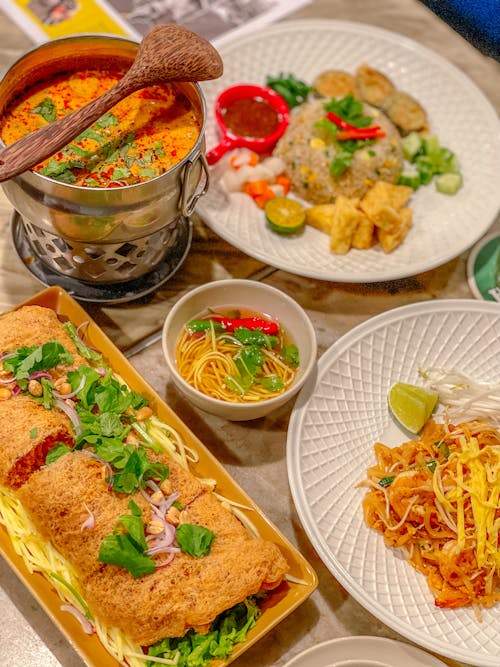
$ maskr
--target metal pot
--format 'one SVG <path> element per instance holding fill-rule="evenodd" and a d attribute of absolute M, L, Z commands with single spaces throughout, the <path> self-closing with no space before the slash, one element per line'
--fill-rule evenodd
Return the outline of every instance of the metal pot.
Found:
<path fill-rule="evenodd" d="M 143 183 L 115 188 L 91 188 L 62 183 L 30 171 L 3 183 L 2 187 L 9 200 L 22 217 L 25 230 L 35 255 L 57 272 L 84 281 L 101 283 L 120 282 L 135 279 L 149 271 L 163 259 L 176 244 L 178 222 L 192 213 L 199 198 L 208 188 L 209 174 L 205 156 L 205 130 L 206 106 L 200 86 L 190 83 L 175 83 L 176 88 L 190 100 L 200 121 L 200 135 L 194 147 L 184 159 L 165 173 Z M 31 85 L 55 73 L 88 68 L 109 67 L 110 63 L 129 67 L 138 49 L 138 43 L 119 37 L 100 35 L 81 35 L 48 42 L 28 52 L 13 64 L 0 83 L 0 116 L 14 98 Z"/>

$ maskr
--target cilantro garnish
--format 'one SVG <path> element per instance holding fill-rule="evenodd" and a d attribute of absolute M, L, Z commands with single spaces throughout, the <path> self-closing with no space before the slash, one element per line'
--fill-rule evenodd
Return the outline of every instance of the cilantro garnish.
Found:
<path fill-rule="evenodd" d="M 142 513 L 140 507 L 131 499 L 128 506 L 132 514 L 121 515 L 114 529 L 113 534 L 105 537 L 100 548 L 98 558 L 101 562 L 126 568 L 135 579 L 156 571 L 156 565 L 153 558 L 145 554 L 148 547 L 145 537 L 144 523 L 142 519 Z"/>
<path fill-rule="evenodd" d="M 212 531 L 202 526 L 183 523 L 176 528 L 176 539 L 179 546 L 183 552 L 198 558 L 206 556 L 210 551 L 215 535 Z"/>
<path fill-rule="evenodd" d="M 118 180 L 128 178 L 131 174 L 130 170 L 126 167 L 116 167 L 113 169 L 112 180 Z"/>
<path fill-rule="evenodd" d="M 60 342 L 54 340 L 45 343 L 40 346 L 24 346 L 20 348 L 3 360 L 3 366 L 5 370 L 12 372 L 18 381 L 26 379 L 35 371 L 51 369 L 60 364 L 66 364 L 68 365 L 73 363 L 73 355 L 68 351 L 64 347 Z"/>
<path fill-rule="evenodd" d="M 79 338 L 77 334 L 77 330 L 75 326 L 72 322 L 68 321 L 63 324 L 66 331 L 72 340 L 76 347 L 80 355 L 84 358 L 91 361 L 102 362 L 102 355 L 97 351 L 90 348 L 83 343 Z"/>
<path fill-rule="evenodd" d="M 47 97 L 39 104 L 32 110 L 32 113 L 40 115 L 49 123 L 55 121 L 56 117 L 56 110 L 55 105 L 52 99 Z"/>
<path fill-rule="evenodd" d="M 359 128 L 367 127 L 371 125 L 372 121 L 371 117 L 363 114 L 363 103 L 360 101 L 355 99 L 351 93 L 340 99 L 333 98 L 323 105 L 326 112 L 333 112 L 352 125 Z"/>
<path fill-rule="evenodd" d="M 291 345 L 284 346 L 281 351 L 281 357 L 283 361 L 293 368 L 297 368 L 299 365 L 299 352 L 297 346 L 294 344 L 289 344 Z"/>
<path fill-rule="evenodd" d="M 115 115 L 110 112 L 106 112 L 102 117 L 95 121 L 94 125 L 100 128 L 104 128 L 116 125 L 119 123 L 119 119 Z"/>

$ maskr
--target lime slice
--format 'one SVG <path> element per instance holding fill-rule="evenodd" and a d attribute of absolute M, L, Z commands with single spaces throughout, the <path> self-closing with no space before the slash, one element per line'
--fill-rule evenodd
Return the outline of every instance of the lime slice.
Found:
<path fill-rule="evenodd" d="M 389 406 L 392 413 L 398 422 L 406 429 L 412 433 L 418 433 L 423 427 L 425 423 L 430 417 L 436 405 L 438 398 L 437 393 L 429 391 L 421 387 L 409 384 L 398 382 L 392 386 L 389 392 L 388 399 Z"/>
<path fill-rule="evenodd" d="M 271 230 L 280 234 L 296 234 L 300 232 L 304 229 L 306 216 L 303 206 L 297 201 L 283 197 L 275 197 L 267 202 L 265 209 L 265 213 L 268 224 Z"/>

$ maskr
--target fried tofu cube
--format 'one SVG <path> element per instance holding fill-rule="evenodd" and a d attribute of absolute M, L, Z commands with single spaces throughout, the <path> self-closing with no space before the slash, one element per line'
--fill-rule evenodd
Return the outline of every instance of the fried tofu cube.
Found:
<path fill-rule="evenodd" d="M 401 223 L 396 231 L 389 233 L 381 228 L 377 228 L 377 237 L 385 253 L 391 253 L 396 247 L 400 245 L 409 231 L 412 225 L 412 220 L 413 214 L 411 208 L 404 208 L 399 212 Z"/>
<path fill-rule="evenodd" d="M 353 235 L 360 221 L 365 217 L 362 211 L 358 208 L 359 200 L 348 198 L 340 194 L 335 202 L 334 214 L 330 234 L 330 249 L 337 254 L 346 254 L 351 247 Z"/>
<path fill-rule="evenodd" d="M 376 241 L 375 230 L 375 226 L 372 220 L 368 216 L 364 215 L 357 225 L 352 238 L 351 247 L 358 249 L 368 249 L 374 245 Z"/>
<path fill-rule="evenodd" d="M 397 211 L 406 205 L 413 191 L 411 187 L 402 185 L 398 185 L 379 180 L 366 194 L 361 201 L 361 207 L 369 217 L 374 220 L 383 208 L 387 206 L 391 207 Z"/>
<path fill-rule="evenodd" d="M 322 205 L 317 205 L 306 209 L 306 223 L 324 233 L 330 235 L 333 218 L 334 216 L 335 204 L 324 204 Z"/>
<path fill-rule="evenodd" d="M 393 207 L 388 205 L 385 205 L 380 208 L 376 214 L 371 218 L 375 226 L 383 230 L 388 233 L 395 233 L 399 228 L 401 224 L 401 217 L 400 212 Z"/>

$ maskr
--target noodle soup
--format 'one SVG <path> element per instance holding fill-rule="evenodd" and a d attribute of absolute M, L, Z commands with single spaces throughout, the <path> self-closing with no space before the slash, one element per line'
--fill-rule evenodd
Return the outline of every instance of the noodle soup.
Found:
<path fill-rule="evenodd" d="M 252 310 L 230 306 L 208 309 L 194 319 L 186 323 L 176 343 L 175 353 L 177 369 L 180 374 L 192 387 L 210 397 L 228 402 L 251 403 L 267 400 L 285 392 L 294 381 L 299 365 L 299 354 L 298 349 L 280 323 Z"/>

